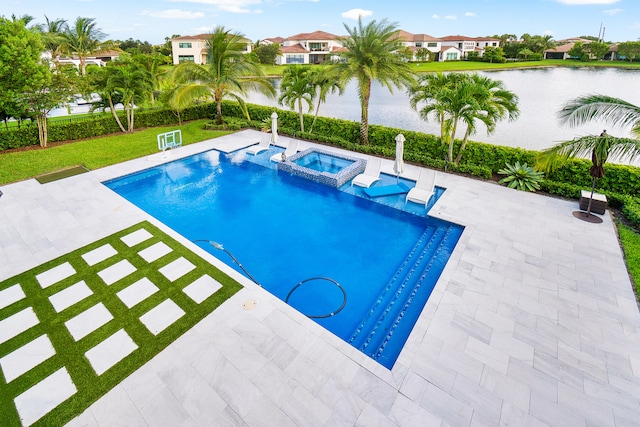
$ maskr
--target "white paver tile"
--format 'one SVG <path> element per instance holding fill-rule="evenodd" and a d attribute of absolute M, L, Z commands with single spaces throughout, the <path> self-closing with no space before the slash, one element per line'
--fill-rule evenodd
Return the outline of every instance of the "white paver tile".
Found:
<path fill-rule="evenodd" d="M 122 237 L 121 239 L 124 243 L 130 247 L 132 247 L 154 236 L 145 229 L 140 229 L 128 235 Z"/>
<path fill-rule="evenodd" d="M 8 354 L 0 359 L 0 365 L 7 382 L 9 382 L 35 367 L 55 354 L 53 346 L 47 335 L 43 335 Z"/>
<path fill-rule="evenodd" d="M 65 325 L 75 340 L 77 341 L 89 334 L 110 321 L 113 317 L 106 307 L 101 302 L 88 309 L 66 322 Z"/>
<path fill-rule="evenodd" d="M 207 275 L 204 275 L 184 288 L 183 291 L 186 294 L 197 303 L 199 304 L 205 300 L 210 296 L 223 287 L 219 282 Z"/>
<path fill-rule="evenodd" d="M 168 299 L 155 307 L 140 317 L 141 322 L 155 335 L 156 335 L 168 327 L 185 314 L 185 313 L 176 303 L 169 299 Z"/>
<path fill-rule="evenodd" d="M 65 263 L 44 272 L 37 275 L 36 274 L 36 278 L 40 284 L 40 286 L 44 289 L 58 282 L 71 276 L 76 273 L 75 269 L 73 267 L 69 262 L 65 262 Z"/>
<path fill-rule="evenodd" d="M 49 297 L 49 300 L 58 314 L 59 313 L 69 307 L 93 294 L 93 293 L 83 280 Z"/>
<path fill-rule="evenodd" d="M 193 264 L 183 257 L 181 257 L 167 265 L 159 269 L 160 273 L 162 273 L 165 277 L 171 281 L 174 281 L 183 276 L 195 268 Z"/>
<path fill-rule="evenodd" d="M 0 321 L 0 344 L 1 344 L 38 324 L 39 321 L 32 307 L 29 307 L 7 318 Z"/>
<path fill-rule="evenodd" d="M 116 294 L 121 301 L 130 309 L 159 290 L 149 279 L 145 277 L 120 291 Z"/>
<path fill-rule="evenodd" d="M 136 271 L 136 268 L 127 260 L 123 260 L 97 273 L 103 280 L 108 286 Z"/>
<path fill-rule="evenodd" d="M 106 244 L 89 252 L 82 255 L 82 258 L 86 261 L 88 265 L 92 266 L 117 254 L 117 252 L 110 244 Z"/>
<path fill-rule="evenodd" d="M 171 252 L 173 250 L 163 242 L 159 242 L 151 246 L 140 251 L 139 255 L 148 262 L 150 263 L 154 261 Z"/>
<path fill-rule="evenodd" d="M 7 307 L 12 304 L 25 298 L 24 292 L 20 284 L 15 284 L 1 291 L 0 292 L 0 309 Z"/>
<path fill-rule="evenodd" d="M 85 353 L 87 358 L 98 375 L 100 375 L 138 348 L 134 341 L 130 337 L 125 330 L 121 329 Z"/>
<path fill-rule="evenodd" d="M 16 397 L 14 401 L 18 412 L 22 421 L 23 426 L 31 425 L 74 394 L 77 390 L 67 370 L 63 367 L 42 381 L 38 383 L 20 395 Z"/>

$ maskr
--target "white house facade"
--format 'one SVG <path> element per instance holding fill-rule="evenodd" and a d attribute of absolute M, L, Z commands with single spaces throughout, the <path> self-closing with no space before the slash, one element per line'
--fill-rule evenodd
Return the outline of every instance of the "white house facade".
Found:
<path fill-rule="evenodd" d="M 468 56 L 470 52 L 477 52 L 481 56 L 483 55 L 484 51 L 487 47 L 500 47 L 500 40 L 495 38 L 485 37 L 471 37 L 456 35 L 451 36 L 446 36 L 441 38 L 442 42 L 442 47 L 454 47 L 461 52 L 461 59 Z M 450 60 L 445 58 L 442 60 Z"/>
<path fill-rule="evenodd" d="M 206 64 L 207 54 L 207 43 L 212 34 L 200 34 L 193 36 L 183 36 L 175 38 L 171 40 L 172 48 L 172 60 L 173 64 L 177 64 L 187 62 L 192 62 L 198 64 Z M 252 51 L 252 44 L 251 40 L 244 38 L 245 52 L 248 53 Z"/>

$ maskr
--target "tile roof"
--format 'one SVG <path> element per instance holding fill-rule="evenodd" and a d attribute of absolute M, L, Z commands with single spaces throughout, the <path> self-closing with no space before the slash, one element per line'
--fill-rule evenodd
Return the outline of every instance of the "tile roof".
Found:
<path fill-rule="evenodd" d="M 336 35 L 322 31 L 317 31 L 310 33 L 300 33 L 286 38 L 285 40 L 334 40 L 338 38 Z"/>

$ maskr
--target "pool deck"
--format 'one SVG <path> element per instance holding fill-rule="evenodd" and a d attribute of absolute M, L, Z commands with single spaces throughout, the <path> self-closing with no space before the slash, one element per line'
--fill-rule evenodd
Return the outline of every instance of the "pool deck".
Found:
<path fill-rule="evenodd" d="M 571 216 L 579 202 L 516 191 L 498 185 L 444 173 L 437 174 L 436 185 L 448 188 L 429 214 L 464 225 L 466 229 L 393 369 L 389 371 L 103 186 L 100 182 L 164 162 L 213 148 L 229 153 L 260 141 L 258 131 L 245 131 L 45 184 L 32 179 L 0 187 L 0 281 L 147 219 L 246 286 L 242 290 L 72 421 L 69 426 L 207 426 L 212 425 L 343 426 L 628 426 L 640 423 L 640 314 L 610 215 L 606 213 L 602 224 L 586 223 Z M 420 168 L 408 164 L 405 177 L 415 179 Z M 384 160 L 382 170 L 392 174 L 393 160 Z M 249 299 L 256 302 L 254 309 L 242 308 Z M 299 150 L 314 146 L 301 140 Z M 285 145 L 288 138 L 280 136 L 279 144 Z"/>

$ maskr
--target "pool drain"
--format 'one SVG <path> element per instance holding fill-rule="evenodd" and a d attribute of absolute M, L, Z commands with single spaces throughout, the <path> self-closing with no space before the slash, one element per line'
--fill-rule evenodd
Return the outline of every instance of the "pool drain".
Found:
<path fill-rule="evenodd" d="M 342 292 L 343 296 L 343 300 L 341 305 L 335 310 L 330 313 L 322 315 L 311 315 L 304 313 L 306 317 L 313 318 L 326 318 L 331 317 L 340 312 L 345 306 L 347 302 L 347 297 L 346 292 L 342 286 L 336 281 L 330 278 L 324 277 L 313 277 L 304 280 L 300 282 L 291 289 L 286 297 L 285 302 L 288 303 L 290 297 L 296 289 L 297 289 L 302 285 L 307 282 L 315 280 L 321 280 L 328 281 L 332 283 Z"/>

